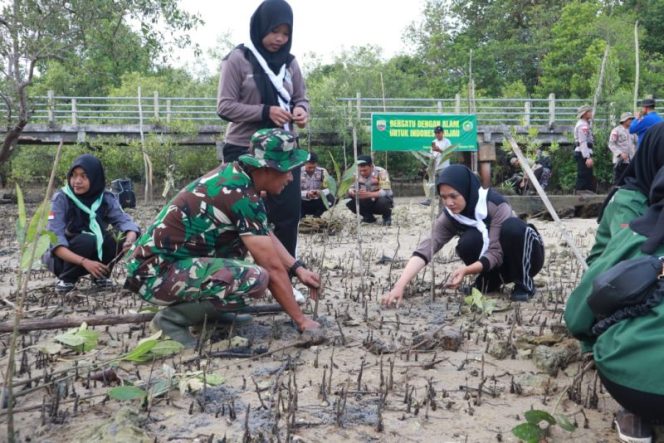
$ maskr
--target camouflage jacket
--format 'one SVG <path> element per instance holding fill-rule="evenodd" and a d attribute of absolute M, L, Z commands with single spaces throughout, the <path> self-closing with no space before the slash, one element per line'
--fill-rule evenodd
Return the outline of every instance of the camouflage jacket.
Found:
<path fill-rule="evenodd" d="M 194 257 L 243 258 L 247 251 L 240 238 L 244 235 L 268 235 L 269 231 L 265 207 L 249 176 L 237 162 L 223 164 L 186 186 L 163 208 L 152 225 L 139 238 L 128 253 L 129 259 L 127 263 L 128 279 L 129 286 L 134 286 L 138 280 L 155 276 L 171 263 L 180 259 Z"/>

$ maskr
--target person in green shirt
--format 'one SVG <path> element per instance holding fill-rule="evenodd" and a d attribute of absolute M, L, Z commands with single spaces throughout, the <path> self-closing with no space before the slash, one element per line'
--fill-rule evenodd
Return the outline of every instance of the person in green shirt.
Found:
<path fill-rule="evenodd" d="M 632 441 L 650 441 L 652 433 L 650 424 L 664 416 L 664 382 L 658 370 L 664 365 L 664 304 L 657 305 L 645 315 L 618 321 L 599 335 L 592 331 L 599 319 L 594 314 L 587 302 L 593 291 L 593 282 L 599 275 L 626 260 L 646 255 L 663 256 L 664 252 L 660 231 L 664 226 L 664 219 L 660 220 L 658 215 L 664 203 L 664 123 L 653 127 L 645 136 L 643 142 L 628 170 L 622 187 L 611 197 L 604 211 L 596 235 L 596 241 L 587 260 L 589 267 L 568 299 L 565 312 L 565 322 L 572 335 L 580 340 L 584 351 L 592 352 L 599 375 L 608 391 L 624 408 L 615 418 L 620 437 Z"/>

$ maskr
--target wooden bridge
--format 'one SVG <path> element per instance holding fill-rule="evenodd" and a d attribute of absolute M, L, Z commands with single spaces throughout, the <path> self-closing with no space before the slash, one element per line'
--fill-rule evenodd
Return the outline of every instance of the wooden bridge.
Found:
<path fill-rule="evenodd" d="M 46 144 L 91 142 L 98 137 L 115 137 L 121 143 L 140 138 L 141 134 L 163 137 L 182 145 L 220 145 L 227 125 L 216 114 L 216 98 L 162 97 L 155 93 L 152 97 L 79 97 L 56 96 L 51 91 L 47 96 L 33 97 L 31 119 L 18 142 L 22 144 Z M 521 98 L 477 99 L 470 105 L 458 95 L 454 99 L 364 98 L 358 95 L 352 98 L 337 98 L 334 103 L 313 109 L 309 127 L 300 135 L 316 145 L 338 145 L 342 143 L 339 135 L 352 124 L 360 124 L 368 129 L 372 112 L 404 112 L 444 114 L 467 113 L 473 108 L 478 120 L 478 143 L 502 143 L 504 124 L 517 135 L 528 135 L 544 145 L 550 143 L 569 144 L 572 140 L 571 134 L 575 120 L 576 109 L 585 102 L 574 99 L 557 99 L 552 94 L 546 99 Z"/>

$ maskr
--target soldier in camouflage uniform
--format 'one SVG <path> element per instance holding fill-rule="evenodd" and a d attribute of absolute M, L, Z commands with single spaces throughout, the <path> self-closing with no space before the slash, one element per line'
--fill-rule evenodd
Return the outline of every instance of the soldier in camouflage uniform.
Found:
<path fill-rule="evenodd" d="M 266 211 L 260 194 L 263 190 L 269 195 L 278 195 L 293 178 L 290 171 L 300 166 L 307 157 L 307 152 L 294 147 L 294 135 L 280 128 L 258 130 L 251 139 L 254 154 L 241 155 L 237 162 L 224 163 L 188 185 L 175 196 L 162 210 L 155 221 L 137 241 L 128 254 L 126 287 L 151 303 L 168 306 L 155 316 L 153 326 L 188 347 L 195 347 L 196 340 L 187 329 L 205 322 L 220 323 L 240 320 L 231 313 L 244 306 L 244 298 L 261 296 L 267 287 L 301 331 L 320 327 L 317 323 L 304 316 L 294 299 L 289 275 L 296 276 L 311 289 L 315 298 L 320 276 L 305 269 L 302 263 L 292 257 L 269 229 Z M 251 253 L 256 264 L 245 261 L 246 252 Z"/>

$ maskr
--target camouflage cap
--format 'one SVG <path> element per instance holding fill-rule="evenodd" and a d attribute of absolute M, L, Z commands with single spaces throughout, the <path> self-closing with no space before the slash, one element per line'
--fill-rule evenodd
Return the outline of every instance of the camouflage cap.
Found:
<path fill-rule="evenodd" d="M 295 148 L 295 137 L 293 133 L 280 128 L 268 128 L 256 131 L 251 138 L 251 148 L 252 154 L 247 154 L 239 156 L 239 161 L 245 164 L 259 168 L 266 167 L 272 168 L 282 172 L 287 172 L 303 164 L 306 160 L 308 156 L 307 151 Z"/>

